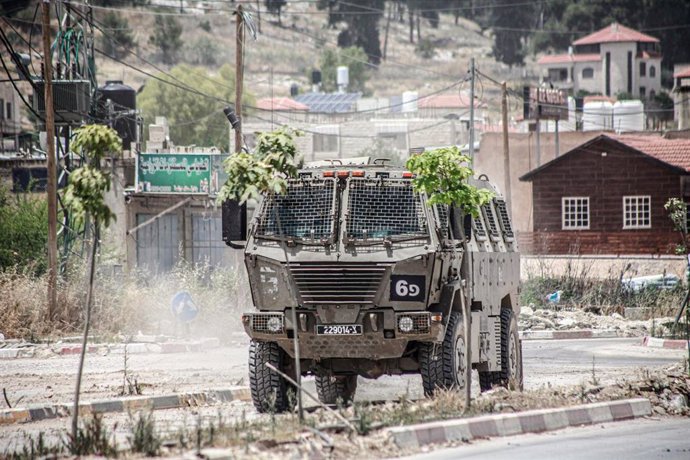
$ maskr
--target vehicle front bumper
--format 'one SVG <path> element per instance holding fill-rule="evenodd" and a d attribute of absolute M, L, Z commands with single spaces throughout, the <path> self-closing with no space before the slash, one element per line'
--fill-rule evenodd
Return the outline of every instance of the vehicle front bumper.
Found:
<path fill-rule="evenodd" d="M 401 357 L 410 341 L 427 342 L 442 342 L 445 328 L 440 314 L 426 311 L 404 312 L 397 312 L 391 309 L 361 311 L 355 322 L 349 324 L 362 325 L 362 333 L 354 335 L 324 335 L 316 333 L 316 326 L 329 323 L 322 323 L 312 310 L 297 310 L 297 327 L 293 324 L 291 311 L 281 312 L 263 312 L 247 313 L 242 316 L 242 323 L 248 335 L 254 340 L 277 342 L 290 356 L 294 356 L 294 347 L 293 338 L 297 329 L 301 359 L 360 358 L 376 360 Z M 411 317 L 413 326 L 412 330 L 402 332 L 399 320 L 404 317 Z M 277 323 L 281 325 L 280 329 L 276 330 Z M 269 323 L 273 329 L 269 331 Z"/>

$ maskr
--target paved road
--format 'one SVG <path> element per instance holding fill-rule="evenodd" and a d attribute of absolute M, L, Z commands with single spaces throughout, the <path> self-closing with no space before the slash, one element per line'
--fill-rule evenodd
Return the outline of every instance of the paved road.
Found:
<path fill-rule="evenodd" d="M 467 459 L 518 460 L 550 459 L 555 458 L 559 460 L 610 460 L 614 459 L 639 460 L 663 459 L 668 460 L 686 460 L 690 458 L 690 418 L 681 419 L 644 419 L 632 421 L 612 423 L 582 428 L 571 428 L 543 434 L 534 434 L 492 439 L 406 458 L 406 460 L 444 460 Z"/>

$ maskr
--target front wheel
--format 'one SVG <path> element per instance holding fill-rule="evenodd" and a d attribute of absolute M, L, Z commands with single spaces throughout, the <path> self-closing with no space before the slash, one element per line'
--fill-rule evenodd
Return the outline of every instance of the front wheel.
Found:
<path fill-rule="evenodd" d="M 444 339 L 441 344 L 427 343 L 420 344 L 419 353 L 419 360 L 425 397 L 431 397 L 437 389 L 463 389 L 467 383 L 465 379 L 465 360 L 466 346 L 462 316 L 457 312 L 452 312 L 449 318 Z"/>
<path fill-rule="evenodd" d="M 522 352 L 520 339 L 519 339 L 517 319 L 513 313 L 512 308 L 504 308 L 501 312 L 501 371 L 479 372 L 479 378 L 481 391 L 486 391 L 497 385 L 505 387 L 512 390 L 523 390 Z"/>
<path fill-rule="evenodd" d="M 286 355 L 276 342 L 261 342 L 252 340 L 249 349 L 249 376 L 250 388 L 253 404 L 259 413 L 278 413 L 292 410 L 295 404 L 294 389 L 288 386 L 288 382 L 278 374 L 265 365 L 269 363 L 282 372 L 286 373 Z"/>

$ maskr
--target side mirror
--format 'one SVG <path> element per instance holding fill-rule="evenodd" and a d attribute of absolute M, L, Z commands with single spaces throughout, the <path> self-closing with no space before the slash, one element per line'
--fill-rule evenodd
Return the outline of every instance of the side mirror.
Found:
<path fill-rule="evenodd" d="M 221 211 L 222 221 L 222 240 L 230 247 L 236 249 L 244 249 L 244 242 L 246 241 L 247 227 L 247 214 L 246 203 L 241 205 L 236 200 L 226 200 L 222 205 Z"/>

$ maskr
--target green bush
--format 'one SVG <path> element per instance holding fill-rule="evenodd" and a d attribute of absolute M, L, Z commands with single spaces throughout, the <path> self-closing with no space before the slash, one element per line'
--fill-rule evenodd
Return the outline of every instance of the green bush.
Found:
<path fill-rule="evenodd" d="M 44 197 L 27 193 L 13 195 L 7 188 L 0 186 L 0 269 L 15 267 L 26 269 L 35 274 L 43 273 L 47 267 L 46 252 L 48 229 L 48 220 L 47 203 Z"/>

